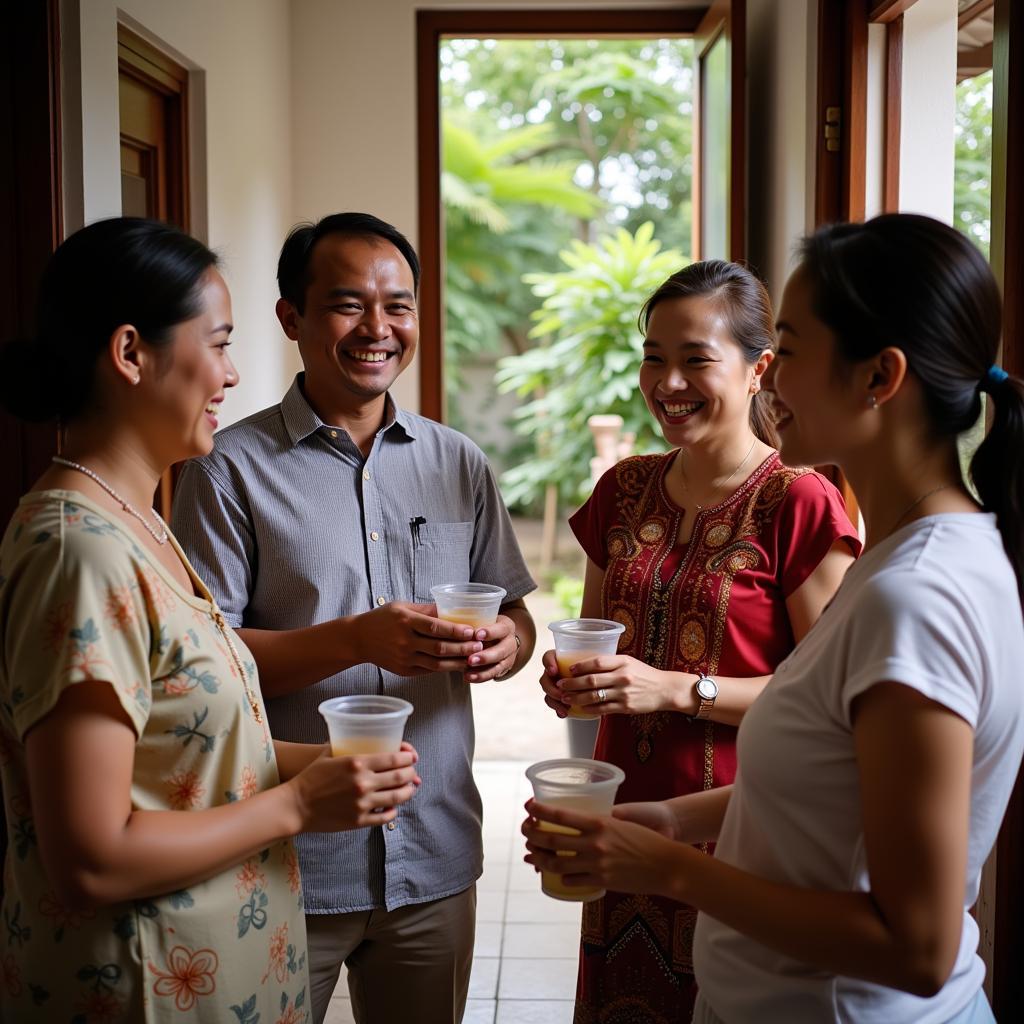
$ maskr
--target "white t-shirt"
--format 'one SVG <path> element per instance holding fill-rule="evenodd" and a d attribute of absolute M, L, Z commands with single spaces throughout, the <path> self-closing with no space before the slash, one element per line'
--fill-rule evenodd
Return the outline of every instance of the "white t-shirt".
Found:
<path fill-rule="evenodd" d="M 861 814 L 859 776 L 853 744 L 850 710 L 854 699 L 881 681 L 904 683 L 955 712 L 974 728 L 968 860 L 962 938 L 953 974 L 940 993 L 927 999 L 849 977 L 830 975 L 787 957 L 700 913 L 694 946 L 695 975 L 708 1004 L 726 1022 L 834 1022 L 940 1024 L 969 1004 L 983 982 L 984 966 L 976 952 L 979 929 L 967 910 L 977 899 L 982 866 L 995 841 L 1024 750 L 1024 627 L 1015 579 L 991 514 L 938 514 L 911 523 L 862 556 L 849 570 L 835 598 L 744 717 L 738 736 L 739 769 L 715 856 L 760 877 L 795 886 L 837 891 L 869 891 Z"/>

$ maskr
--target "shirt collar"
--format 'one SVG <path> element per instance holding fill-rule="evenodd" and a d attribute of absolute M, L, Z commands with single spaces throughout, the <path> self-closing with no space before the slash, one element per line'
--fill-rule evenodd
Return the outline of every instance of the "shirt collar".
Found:
<path fill-rule="evenodd" d="M 302 390 L 304 374 L 300 372 L 296 376 L 281 403 L 281 411 L 285 426 L 293 446 L 297 445 L 306 438 L 326 426 L 306 400 Z M 386 407 L 385 424 L 381 431 L 382 435 L 396 426 L 410 440 L 415 440 L 415 435 L 409 415 L 396 404 L 389 392 L 386 397 Z"/>

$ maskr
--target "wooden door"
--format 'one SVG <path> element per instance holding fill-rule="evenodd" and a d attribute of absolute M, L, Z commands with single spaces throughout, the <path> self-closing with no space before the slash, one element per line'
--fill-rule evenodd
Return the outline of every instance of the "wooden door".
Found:
<path fill-rule="evenodd" d="M 188 231 L 187 145 L 187 70 L 123 26 L 118 26 L 119 124 L 122 213 L 127 216 L 145 217 L 168 222 Z M 173 487 L 179 469 L 175 465 L 163 475 L 154 503 L 165 520 L 170 518 Z"/>
<path fill-rule="evenodd" d="M 695 108 L 693 210 L 693 259 L 743 260 L 746 251 L 746 107 L 745 0 L 715 0 L 703 17 L 695 34 Z"/>

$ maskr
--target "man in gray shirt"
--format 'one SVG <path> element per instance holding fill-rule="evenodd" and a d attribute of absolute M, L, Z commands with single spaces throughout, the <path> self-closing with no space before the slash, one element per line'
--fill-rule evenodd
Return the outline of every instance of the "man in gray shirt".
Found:
<path fill-rule="evenodd" d="M 462 434 L 398 408 L 387 390 L 412 359 L 418 340 L 416 305 L 419 265 L 414 249 L 396 229 L 370 215 L 349 212 L 293 229 L 279 260 L 277 314 L 287 336 L 297 342 L 304 367 L 281 403 L 217 433 L 214 453 L 186 465 L 175 492 L 173 527 L 187 554 L 255 655 L 274 737 L 316 743 L 327 736 L 316 706 L 329 696 L 384 692 L 414 703 L 405 734 L 419 752 L 420 791 L 386 827 L 341 834 L 313 833 L 298 837 L 307 925 L 314 1020 L 322 1022 L 344 961 L 356 1019 L 362 1024 L 462 1020 L 473 950 L 476 880 L 482 871 L 481 802 L 471 774 L 474 739 L 470 684 L 505 678 L 519 669 L 533 652 L 534 626 L 521 598 L 534 588 L 517 546 L 506 511 L 483 453 Z M 508 593 L 496 624 L 475 630 L 435 618 L 430 586 L 470 580 L 501 585 Z"/>

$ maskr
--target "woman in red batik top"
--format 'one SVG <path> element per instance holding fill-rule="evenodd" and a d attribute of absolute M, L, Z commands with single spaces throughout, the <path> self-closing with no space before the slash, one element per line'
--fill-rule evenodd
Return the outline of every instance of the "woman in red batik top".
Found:
<path fill-rule="evenodd" d="M 627 458 L 607 472 L 570 524 L 588 557 L 582 615 L 616 620 L 625 626 L 618 654 L 578 662 L 561 680 L 553 650 L 544 656 L 546 701 L 563 717 L 572 706 L 602 717 L 594 756 L 626 771 L 617 802 L 656 801 L 732 783 L 736 768 L 735 728 L 770 676 L 821 613 L 861 546 L 838 491 L 815 471 L 784 466 L 779 460 L 772 415 L 760 393 L 762 376 L 772 359 L 776 333 L 765 287 L 743 267 L 720 261 L 704 261 L 675 273 L 651 296 L 640 315 L 645 337 L 639 388 L 672 449 L 668 454 Z M 676 1023 L 690 1020 L 696 993 L 691 959 L 695 909 L 666 899 L 612 893 L 585 905 L 575 1024 Z M 634 811 L 622 806 L 615 814 L 628 818 Z"/>

